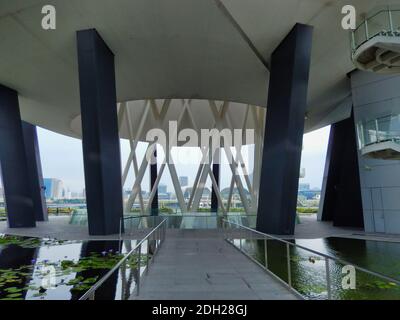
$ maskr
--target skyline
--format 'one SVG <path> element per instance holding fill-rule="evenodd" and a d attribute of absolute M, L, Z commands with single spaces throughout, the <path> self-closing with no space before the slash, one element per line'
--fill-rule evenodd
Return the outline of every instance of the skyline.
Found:
<path fill-rule="evenodd" d="M 42 166 L 43 174 L 43 178 L 54 178 L 62 180 L 65 188 L 73 192 L 80 192 L 85 188 L 84 177 L 82 147 L 81 140 L 63 135 L 38 127 L 38 135 Z M 299 183 L 309 183 L 312 188 L 321 188 L 324 170 L 327 146 L 329 137 L 330 127 L 328 126 L 304 135 L 301 167 L 306 169 L 306 177 L 301 179 Z M 194 165 L 186 164 L 179 164 L 178 173 L 179 176 L 187 176 L 189 179 L 189 186 L 193 183 L 194 177 L 194 173 L 197 169 Z M 128 140 L 121 140 L 121 166 L 125 163 L 130 151 Z M 169 191 L 173 190 L 172 182 L 167 169 L 159 184 L 166 184 Z M 221 175 L 221 184 L 222 188 L 228 187 L 230 183 L 231 173 Z M 138 161 L 140 162 L 145 153 L 146 147 L 144 143 L 139 143 L 137 150 Z M 133 170 L 130 170 L 124 189 L 130 189 L 134 180 Z M 143 190 L 149 191 L 149 172 L 147 170 L 142 182 Z M 211 186 L 209 179 L 206 185 Z"/>

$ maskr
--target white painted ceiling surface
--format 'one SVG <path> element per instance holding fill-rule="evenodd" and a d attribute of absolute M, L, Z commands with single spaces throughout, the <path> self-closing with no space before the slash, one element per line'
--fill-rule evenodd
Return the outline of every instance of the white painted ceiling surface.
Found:
<path fill-rule="evenodd" d="M 142 100 L 131 101 L 121 105 L 121 107 L 126 109 L 124 113 L 119 112 L 120 118 L 120 137 L 128 139 L 145 141 L 149 142 L 154 140 L 147 137 L 148 133 L 153 129 L 160 129 L 167 135 L 176 133 L 176 135 L 180 134 L 183 130 L 188 128 L 192 129 L 196 132 L 199 139 L 201 138 L 203 129 L 228 129 L 233 138 L 235 129 L 246 130 L 252 130 L 254 136 L 257 134 L 263 134 L 266 108 L 234 102 L 212 101 L 212 105 L 218 114 L 214 116 L 208 100 L 190 99 L 159 99 L 154 101 Z M 71 129 L 78 136 L 82 134 L 81 116 L 79 115 L 71 121 Z M 243 144 L 250 144 L 254 143 L 254 139 L 248 142 L 243 137 Z M 168 111 L 163 116 L 159 114 L 163 114 L 163 108 Z M 154 107 L 149 107 L 152 102 Z M 223 113 L 223 117 L 218 117 Z M 165 107 L 168 102 L 168 108 Z M 245 136 L 245 130 L 242 135 Z M 175 130 L 173 126 L 177 126 Z"/>
<path fill-rule="evenodd" d="M 0 83 L 19 91 L 22 118 L 27 121 L 62 134 L 79 137 L 73 123 L 80 113 L 79 89 L 76 42 L 76 30 L 96 28 L 115 55 L 117 96 L 118 102 L 147 99 L 177 98 L 222 100 L 262 106 L 267 104 L 269 72 L 214 0 L 0 0 Z M 338 107 L 343 108 L 343 102 L 350 94 L 350 85 L 346 74 L 354 69 L 350 59 L 349 34 L 341 28 L 341 7 L 347 4 L 355 5 L 359 17 L 386 1 L 373 0 L 223 0 L 222 2 L 267 62 L 273 50 L 297 22 L 314 25 L 313 44 L 306 125 L 306 130 L 314 129 L 329 122 L 329 114 L 335 114 L 335 122 L 339 117 L 334 111 Z M 41 28 L 41 7 L 47 4 L 55 5 L 57 12 L 57 30 L 47 32 Z M 344 119 L 349 112 L 343 112 Z"/>

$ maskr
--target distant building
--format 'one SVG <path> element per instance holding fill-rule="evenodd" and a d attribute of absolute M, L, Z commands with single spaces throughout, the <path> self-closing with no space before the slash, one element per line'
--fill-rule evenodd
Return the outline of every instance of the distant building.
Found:
<path fill-rule="evenodd" d="M 192 187 L 188 187 L 183 191 L 184 199 L 188 200 L 188 198 L 189 200 L 192 193 L 193 189 Z M 209 188 L 205 187 L 204 188 L 202 196 L 202 199 L 207 199 L 211 198 L 211 190 Z"/>
<path fill-rule="evenodd" d="M 61 180 L 52 178 L 45 178 L 44 180 L 43 178 L 45 189 L 45 195 L 46 199 L 59 199 L 63 197 L 63 184 Z"/>
<path fill-rule="evenodd" d="M 318 200 L 317 196 L 318 197 L 320 197 L 321 191 L 319 190 L 306 190 L 300 191 L 299 189 L 298 196 L 299 198 L 302 197 L 307 200 Z"/>
<path fill-rule="evenodd" d="M 158 199 L 161 200 L 170 200 L 171 196 L 171 194 L 169 193 L 159 193 L 158 195 Z"/>
<path fill-rule="evenodd" d="M 179 177 L 179 182 L 181 187 L 185 187 L 188 186 L 189 182 L 188 184 L 188 177 L 186 176 L 183 176 Z"/>
<path fill-rule="evenodd" d="M 64 190 L 63 188 L 62 194 L 62 198 L 64 199 L 68 199 L 68 200 L 72 199 L 72 194 L 70 190 L 68 189 L 70 188 L 65 188 Z"/>
<path fill-rule="evenodd" d="M 162 184 L 160 184 L 158 188 L 159 195 L 160 194 L 167 194 L 167 186 Z"/>
<path fill-rule="evenodd" d="M 310 184 L 308 183 L 300 183 L 299 186 L 298 190 L 301 191 L 309 191 L 310 189 Z"/>

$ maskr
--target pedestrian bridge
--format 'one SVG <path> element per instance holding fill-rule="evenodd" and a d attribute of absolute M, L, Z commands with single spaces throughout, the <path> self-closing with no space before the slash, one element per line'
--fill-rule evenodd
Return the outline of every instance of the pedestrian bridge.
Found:
<path fill-rule="evenodd" d="M 228 300 L 263 299 L 370 299 L 383 298 L 398 299 L 399 279 L 385 269 L 375 269 L 376 249 L 382 250 L 382 243 L 373 238 L 368 244 L 370 251 L 366 250 L 367 244 L 357 236 L 358 230 L 332 227 L 329 223 L 319 222 L 312 218 L 303 217 L 297 229 L 295 238 L 282 238 L 262 233 L 226 218 L 221 220 L 221 226 L 213 229 L 195 229 L 173 228 L 165 217 L 154 218 L 154 226 L 149 221 L 140 228 L 126 229 L 124 234 L 117 234 L 103 238 L 88 236 L 85 226 L 69 225 L 67 217 L 55 217 L 48 222 L 41 223 L 38 228 L 11 230 L 4 223 L 0 223 L 0 233 L 43 239 L 72 239 L 78 243 L 65 243 L 66 247 L 77 244 L 80 254 L 63 258 L 83 260 L 92 253 L 108 252 L 109 248 L 124 254 L 114 264 L 101 271 L 94 271 L 84 276 L 91 278 L 98 276 L 95 283 L 76 296 L 77 299 L 153 300 L 194 299 Z M 346 291 L 342 287 L 343 267 L 351 265 L 357 273 L 357 290 Z M 398 246 L 394 243 L 384 247 L 390 257 L 398 251 Z M 358 265 L 360 254 L 364 259 L 367 254 L 373 263 Z M 44 259 L 47 251 L 39 247 L 39 258 Z M 63 245 L 55 245 L 53 249 L 62 253 Z M 84 244 L 84 250 L 79 249 L 85 239 L 91 242 Z M 398 238 L 387 241 L 399 242 Z M 56 265 L 61 261 L 54 259 Z M 67 299 L 72 297 L 63 295 Z"/>
<path fill-rule="evenodd" d="M 338 257 L 312 249 L 293 240 L 285 240 L 275 236 L 262 233 L 228 220 L 224 220 L 222 228 L 209 230 L 168 229 L 167 219 L 164 218 L 152 231 L 105 276 L 83 295 L 81 299 L 95 299 L 97 289 L 113 274 L 121 271 L 124 275 L 128 269 L 134 270 L 135 275 L 128 278 L 135 278 L 135 286 L 125 290 L 125 299 L 134 300 L 228 300 L 317 299 L 365 299 L 377 297 L 371 289 L 378 283 L 383 283 L 389 288 L 400 286 L 400 281 L 392 277 L 372 271 Z M 359 281 L 354 280 L 355 292 L 350 295 L 343 286 L 343 271 L 350 268 Z"/>
<path fill-rule="evenodd" d="M 290 292 L 288 288 L 278 281 L 224 240 L 223 232 L 216 230 L 170 230 L 167 233 L 165 242 L 154 260 L 154 264 L 152 265 L 141 286 L 139 295 L 134 294 L 131 299 L 156 300 L 220 300 L 224 299 L 231 300 L 252 300 L 299 299 L 294 293 Z"/>

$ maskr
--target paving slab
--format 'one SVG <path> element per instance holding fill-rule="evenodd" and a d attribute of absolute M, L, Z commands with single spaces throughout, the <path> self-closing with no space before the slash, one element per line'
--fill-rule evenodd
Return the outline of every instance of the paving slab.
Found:
<path fill-rule="evenodd" d="M 188 300 L 262 300 L 274 299 L 290 300 L 298 298 L 283 285 L 225 241 L 221 231 L 217 233 L 206 230 L 204 232 L 184 230 L 168 230 L 165 241 L 150 267 L 149 272 L 143 279 L 139 297 L 133 296 L 132 299 L 149 300 L 175 300 L 179 299 Z"/>

